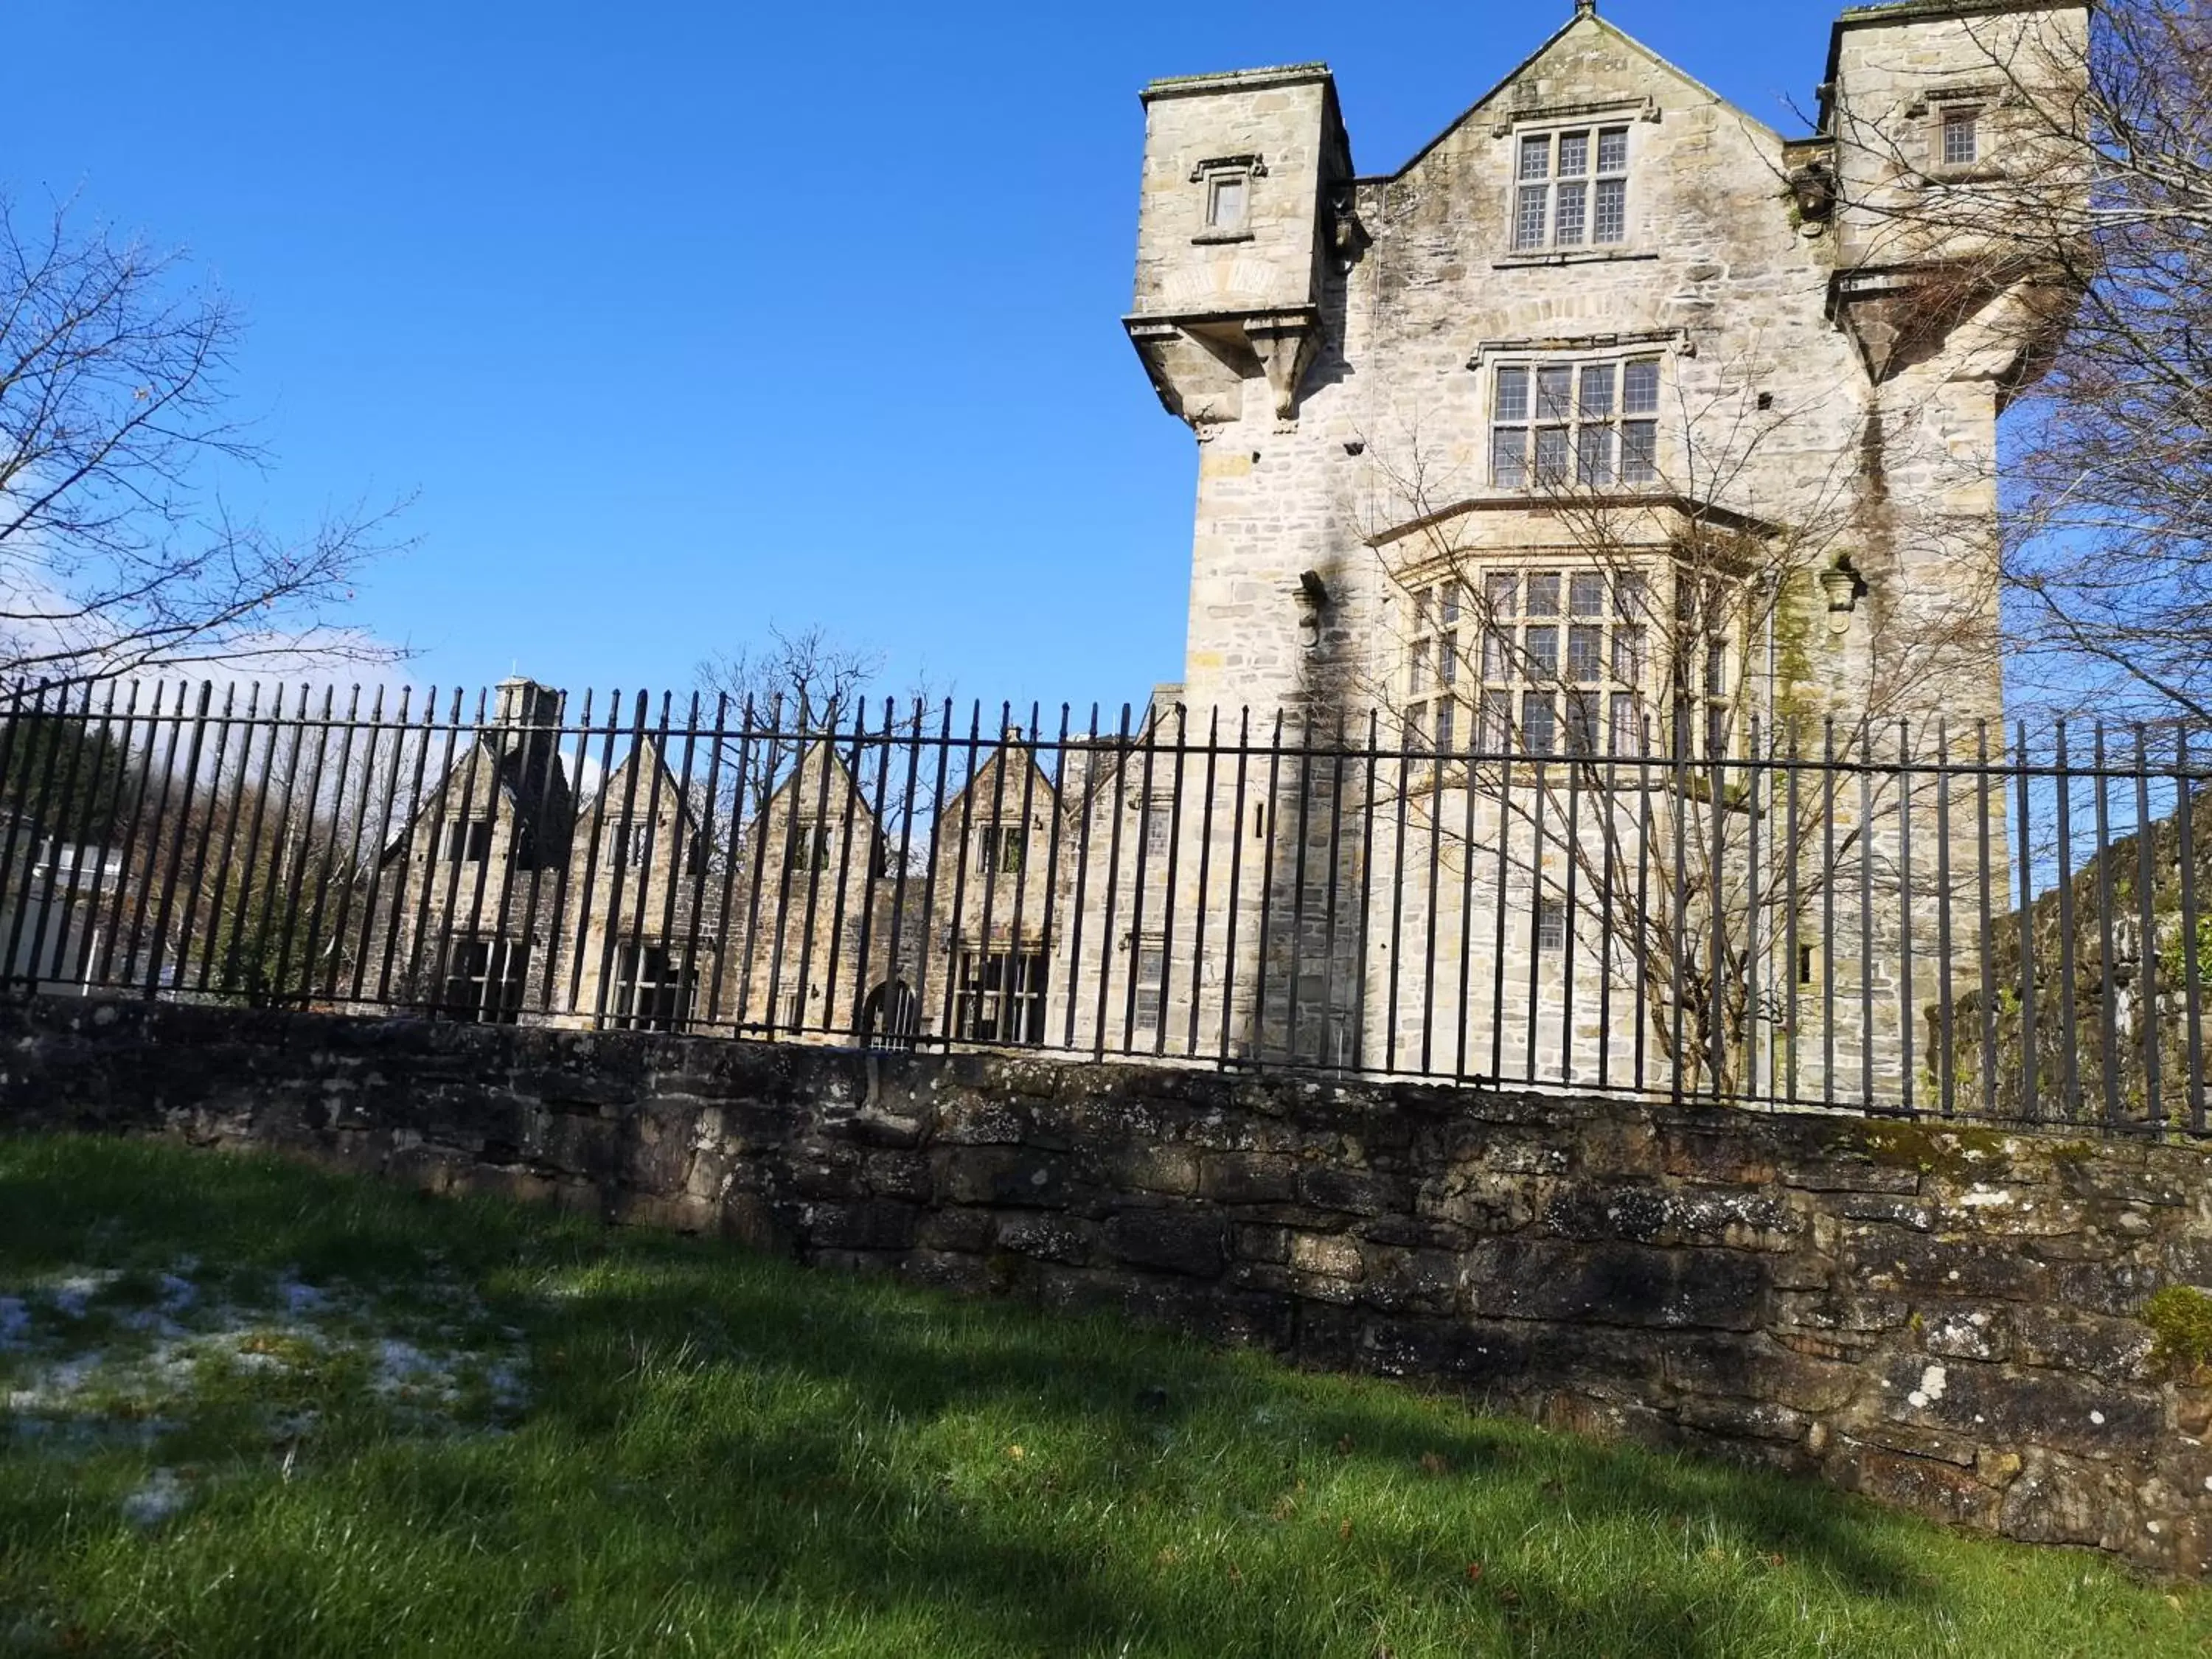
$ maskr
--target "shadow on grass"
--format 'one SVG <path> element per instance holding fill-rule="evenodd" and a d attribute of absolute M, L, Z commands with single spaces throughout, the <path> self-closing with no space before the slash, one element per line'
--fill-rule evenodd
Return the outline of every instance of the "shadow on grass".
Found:
<path fill-rule="evenodd" d="M 212 1158 L 161 1146 L 58 1139 L 0 1143 L 0 1288 L 65 1267 L 174 1261 L 386 1284 L 434 1265 L 483 1285 L 487 1303 L 531 1333 L 538 1394 L 520 1434 L 508 1442 L 378 1449 L 343 1476 L 359 1514 L 403 1519 L 412 1546 L 497 1558 L 518 1639 L 552 1643 L 574 1617 L 537 1580 L 604 1571 L 733 1620 L 769 1605 L 888 1628 L 921 1620 L 960 1652 L 1375 1653 L 1442 1651 L 1680 1656 L 1792 1650 L 1789 1613 L 1803 1597 L 1868 1600 L 1916 1619 L 1940 1611 L 1940 1584 L 1909 1547 L 1915 1528 L 1814 1487 L 1491 1421 L 1392 1385 L 1308 1376 L 1095 1317 L 1061 1318 L 802 1270 L 709 1243 L 625 1231 L 488 1202 L 435 1200 L 261 1158 Z M 1754 1565 L 1741 1573 L 1674 1571 L 1693 1536 Z M 68 1516 L 7 1504 L 15 1539 L 56 1536 Z M 312 1578 L 312 1554 L 267 1568 Z M 1014 1452 L 1014 1433 L 1036 1442 L 1035 1462 Z M 572 1281 L 549 1301 L 547 1275 Z"/>

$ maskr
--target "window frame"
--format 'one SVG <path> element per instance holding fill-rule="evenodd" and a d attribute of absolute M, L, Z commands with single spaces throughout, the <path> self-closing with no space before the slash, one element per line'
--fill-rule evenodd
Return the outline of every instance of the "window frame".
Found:
<path fill-rule="evenodd" d="M 1636 490 L 1661 485 L 1660 423 L 1666 381 L 1664 353 L 1657 349 L 1604 350 L 1503 355 L 1489 363 L 1486 465 L 1489 488 L 1504 493 L 1534 494 L 1571 489 Z"/>
<path fill-rule="evenodd" d="M 1200 243 L 1246 241 L 1254 239 L 1254 206 L 1258 180 L 1267 175 L 1264 158 L 1254 154 L 1211 158 L 1199 161 L 1189 172 L 1189 182 L 1199 186 L 1198 229 L 1192 240 Z M 1239 205 L 1233 220 L 1222 217 L 1219 208 L 1226 190 L 1236 189 Z"/>
<path fill-rule="evenodd" d="M 1046 996 L 1050 969 L 1048 951 L 1034 949 L 978 948 L 963 945 L 957 952 L 954 965 L 952 1036 L 961 1042 L 1027 1046 L 1042 1044 L 1045 1033 Z"/>
<path fill-rule="evenodd" d="M 975 872 L 981 877 L 1018 877 L 1025 872 L 1028 830 L 1024 825 L 996 821 L 980 826 L 976 831 Z"/>
<path fill-rule="evenodd" d="M 483 863 L 489 860 L 495 821 L 493 817 L 471 817 L 455 818 L 446 825 L 443 861 L 449 863 Z"/>
<path fill-rule="evenodd" d="M 793 815 L 787 827 L 784 859 L 786 868 L 795 872 L 810 874 L 827 871 L 832 867 L 836 844 L 835 826 L 827 821 Z"/>
<path fill-rule="evenodd" d="M 610 825 L 607 833 L 611 855 L 617 868 L 626 871 L 641 867 L 649 861 L 654 838 L 655 825 L 648 819 L 635 818 L 626 822 L 618 820 Z"/>
<path fill-rule="evenodd" d="M 696 969 L 687 948 L 662 939 L 623 940 L 617 949 L 611 1023 L 614 1029 L 664 1031 L 678 1030 L 690 1023 L 696 989 Z"/>
<path fill-rule="evenodd" d="M 1402 582 L 1413 614 L 1399 681 L 1405 746 L 1410 752 L 1527 762 L 1655 762 L 1726 758 L 1736 753 L 1747 661 L 1741 577 L 1692 565 L 1661 548 L 1617 562 L 1506 553 Z M 1726 607 L 1717 636 L 1705 618 L 1716 601 Z M 1443 731 L 1455 735 L 1438 741 L 1440 707 L 1452 710 Z"/>
<path fill-rule="evenodd" d="M 447 943 L 439 982 L 439 1012 L 445 1018 L 465 1023 L 518 1024 L 526 994 L 530 941 L 496 933 L 458 933 Z"/>
<path fill-rule="evenodd" d="M 1634 120 L 1626 115 L 1592 116 L 1577 119 L 1536 123 L 1514 128 L 1510 136 L 1506 236 L 1510 255 L 1528 258 L 1580 253 L 1601 257 L 1631 249 L 1633 240 L 1629 208 L 1635 157 Z M 1613 234 L 1601 240 L 1599 232 L 1601 216 L 1613 221 Z M 1531 157 L 1540 144 L 1544 161 L 1541 173 L 1531 170 Z M 1562 210 L 1569 200 L 1577 204 L 1571 217 Z M 1572 236 L 1562 236 L 1563 227 L 1572 222 Z M 1571 154 L 1574 171 L 1566 171 Z M 1532 230 L 1531 207 L 1537 219 Z"/>
<path fill-rule="evenodd" d="M 1936 111 L 1934 157 L 1937 168 L 1945 173 L 1967 172 L 1984 165 L 1987 160 L 1983 138 L 1983 106 L 1978 102 L 1961 101 L 1940 105 Z M 1968 155 L 1954 155 L 1952 141 L 1954 132 L 1962 130 L 1966 133 Z"/>

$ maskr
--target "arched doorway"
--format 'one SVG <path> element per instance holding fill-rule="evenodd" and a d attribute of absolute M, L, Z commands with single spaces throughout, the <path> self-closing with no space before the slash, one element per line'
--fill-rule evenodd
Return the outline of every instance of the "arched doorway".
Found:
<path fill-rule="evenodd" d="M 875 986 L 864 1002 L 860 1038 L 865 1048 L 886 1050 L 912 1050 L 919 1027 L 919 999 L 903 979 Z"/>

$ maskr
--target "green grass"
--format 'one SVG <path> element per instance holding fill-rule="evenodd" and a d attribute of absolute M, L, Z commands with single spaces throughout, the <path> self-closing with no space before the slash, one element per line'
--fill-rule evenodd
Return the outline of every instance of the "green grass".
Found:
<path fill-rule="evenodd" d="M 145 1144 L 0 1139 L 1 1650 L 111 1655 L 963 1655 L 1415 1656 L 2201 1655 L 2212 1651 L 2212 1596 L 2140 1586 L 2099 1559 L 1969 1540 L 1808 1486 L 1548 1434 L 1395 1386 L 1296 1374 L 1257 1356 L 1214 1353 L 1103 1320 L 1066 1321 L 799 1270 L 709 1243 L 622 1232 L 504 1205 L 441 1201 L 266 1162 Z"/>

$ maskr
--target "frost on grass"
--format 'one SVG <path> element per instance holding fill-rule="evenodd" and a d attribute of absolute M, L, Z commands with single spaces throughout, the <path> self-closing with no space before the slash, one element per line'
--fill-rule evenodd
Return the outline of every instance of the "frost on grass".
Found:
<path fill-rule="evenodd" d="M 0 1288 L 0 1452 L 85 1459 L 105 1452 L 141 1450 L 161 1465 L 121 1500 L 124 1516 L 139 1527 L 156 1527 L 189 1503 L 211 1449 L 220 1462 L 281 1459 L 285 1475 L 337 1419 L 380 1435 L 433 1436 L 499 1431 L 528 1405 L 526 1356 L 520 1331 L 498 1322 L 469 1286 L 443 1276 L 376 1289 L 313 1284 L 289 1271 L 275 1276 L 211 1273 L 187 1257 L 157 1273 L 76 1268 Z M 181 1445 L 196 1454 L 179 1477 L 167 1453 Z"/>

